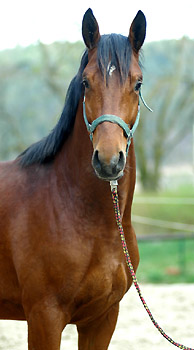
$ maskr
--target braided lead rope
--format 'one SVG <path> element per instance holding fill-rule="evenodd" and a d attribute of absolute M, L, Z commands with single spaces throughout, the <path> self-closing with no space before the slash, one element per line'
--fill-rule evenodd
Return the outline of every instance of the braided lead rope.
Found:
<path fill-rule="evenodd" d="M 163 330 L 158 324 L 155 320 L 152 314 L 143 297 L 138 283 L 137 280 L 130 257 L 127 246 L 123 229 L 121 221 L 120 211 L 119 206 L 119 202 L 117 190 L 117 183 L 114 183 L 114 185 L 111 184 L 112 199 L 113 201 L 114 209 L 115 213 L 116 221 L 120 235 L 124 254 L 126 259 L 126 262 L 130 272 L 133 282 L 138 293 L 142 303 L 150 318 L 152 322 L 157 329 L 162 335 L 165 339 L 166 339 L 172 344 L 181 349 L 188 350 L 194 350 L 194 349 L 185 346 L 176 342 L 163 331 Z"/>

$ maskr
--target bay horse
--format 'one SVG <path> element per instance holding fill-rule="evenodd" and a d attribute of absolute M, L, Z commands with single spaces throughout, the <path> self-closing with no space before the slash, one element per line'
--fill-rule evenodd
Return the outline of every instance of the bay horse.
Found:
<path fill-rule="evenodd" d="M 107 350 L 116 325 L 120 301 L 132 284 L 132 280 L 128 272 L 116 224 L 110 190 L 109 181 L 120 179 L 119 186 L 120 207 L 123 225 L 132 262 L 136 271 L 139 260 L 138 247 L 131 221 L 131 208 L 135 183 L 136 171 L 134 147 L 133 141 L 126 133 L 126 125 L 131 130 L 137 118 L 142 74 L 139 61 L 139 53 L 145 38 L 146 28 L 146 20 L 142 11 L 138 12 L 131 25 L 128 37 L 116 34 L 100 35 L 98 24 L 90 8 L 83 17 L 82 28 L 83 39 L 86 46 L 78 72 L 70 84 L 67 94 L 63 111 L 57 124 L 47 137 L 32 145 L 14 160 L 0 163 L 0 319 L 26 320 L 28 324 L 28 350 L 60 350 L 61 333 L 67 324 L 76 324 L 78 332 L 78 350 Z M 93 122 L 103 115 L 104 120 L 100 120 L 94 127 Z M 108 120 L 111 115 L 114 120 Z"/>

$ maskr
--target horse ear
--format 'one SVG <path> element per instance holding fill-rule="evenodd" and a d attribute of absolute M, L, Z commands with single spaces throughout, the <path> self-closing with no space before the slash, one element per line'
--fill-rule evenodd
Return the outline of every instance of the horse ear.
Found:
<path fill-rule="evenodd" d="M 129 39 L 133 50 L 137 53 L 138 53 L 140 49 L 143 44 L 146 34 L 146 19 L 144 14 L 142 11 L 138 11 L 138 12 L 133 21 L 130 28 L 129 35 Z"/>
<path fill-rule="evenodd" d="M 95 17 L 94 16 L 92 10 L 89 8 L 84 15 L 82 23 L 82 35 L 85 43 L 88 48 L 89 49 L 93 49 L 97 44 L 100 38 L 99 27 Z"/>

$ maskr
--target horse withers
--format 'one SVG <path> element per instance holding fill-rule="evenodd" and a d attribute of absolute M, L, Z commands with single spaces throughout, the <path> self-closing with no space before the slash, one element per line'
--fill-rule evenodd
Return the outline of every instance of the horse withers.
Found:
<path fill-rule="evenodd" d="M 127 269 L 114 216 L 109 181 L 119 179 L 119 192 L 122 221 L 133 266 L 137 269 L 139 257 L 135 234 L 131 222 L 131 210 L 136 174 L 134 147 L 130 134 L 138 116 L 139 93 L 142 81 L 142 74 L 139 64 L 139 53 L 145 38 L 146 22 L 144 14 L 139 10 L 131 25 L 128 37 L 114 34 L 100 36 L 97 22 L 90 8 L 84 15 L 82 29 L 86 50 L 83 55 L 78 73 L 70 84 L 61 118 L 48 136 L 26 149 L 15 161 L 0 163 L 0 319 L 26 320 L 28 324 L 28 350 L 60 350 L 61 332 L 67 324 L 76 324 L 78 332 L 78 350 L 107 350 L 116 324 L 120 301 L 131 285 L 132 281 Z"/>

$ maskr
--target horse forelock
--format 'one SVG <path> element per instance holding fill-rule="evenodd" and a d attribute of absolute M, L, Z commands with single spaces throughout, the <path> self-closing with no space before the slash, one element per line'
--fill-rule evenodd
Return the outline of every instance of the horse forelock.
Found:
<path fill-rule="evenodd" d="M 108 85 L 109 78 L 112 74 L 115 69 L 119 72 L 120 76 L 121 83 L 125 82 L 129 74 L 131 59 L 132 50 L 130 42 L 128 38 L 119 34 L 110 34 L 101 36 L 98 44 L 97 53 L 97 59 L 99 68 L 102 74 L 105 78 Z"/>

